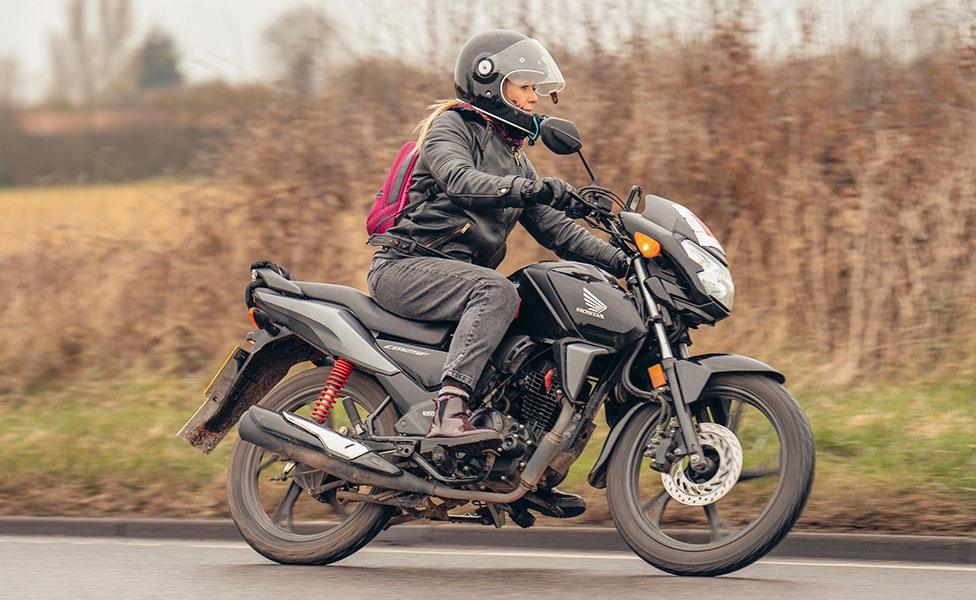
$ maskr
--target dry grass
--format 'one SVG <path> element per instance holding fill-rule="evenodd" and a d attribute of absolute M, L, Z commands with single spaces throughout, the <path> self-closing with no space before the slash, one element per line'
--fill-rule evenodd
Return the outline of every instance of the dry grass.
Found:
<path fill-rule="evenodd" d="M 556 52 L 573 89 L 555 111 L 578 122 L 601 181 L 623 192 L 634 183 L 694 208 L 726 244 L 739 290 L 734 317 L 700 336 L 700 347 L 748 353 L 797 368 L 789 375 L 841 384 L 866 375 L 889 377 L 909 365 L 971 375 L 976 365 L 976 269 L 972 269 L 976 246 L 976 72 L 968 58 L 973 42 L 960 33 L 923 46 L 910 62 L 859 41 L 822 52 L 800 45 L 774 60 L 757 53 L 748 3 L 734 3 L 693 35 L 661 37 L 635 28 L 633 42 L 610 54 L 594 33 L 586 46 Z M 284 98 L 205 158 L 215 176 L 210 182 L 185 190 L 178 202 L 149 187 L 128 200 L 118 188 L 98 188 L 99 200 L 79 212 L 65 211 L 77 190 L 60 189 L 58 201 L 44 200 L 45 192 L 14 192 L 14 217 L 1 225 L 11 242 L 0 244 L 8 269 L 32 275 L 9 291 L 0 318 L 30 316 L 31 332 L 0 333 L 0 388 L 13 389 L 82 367 L 143 361 L 188 373 L 200 369 L 242 333 L 240 294 L 252 260 L 269 256 L 300 277 L 362 286 L 369 257 L 361 224 L 389 161 L 431 99 L 449 94 L 443 74 L 373 58 L 361 59 L 336 77 L 327 95 L 309 101 Z M 531 149 L 537 170 L 581 182 L 582 172 L 574 160 Z M 505 270 L 548 255 L 521 232 L 513 237 Z M 635 7 L 613 17 L 646 18 Z"/>
<path fill-rule="evenodd" d="M 90 251 L 102 243 L 113 243 L 123 240 L 132 243 L 140 238 L 147 243 L 164 244 L 172 240 L 174 232 L 184 230 L 180 207 L 190 186 L 185 183 L 153 181 L 137 184 L 87 185 L 23 188 L 0 188 L 0 257 L 18 256 L 49 244 L 71 243 L 77 253 Z"/>
<path fill-rule="evenodd" d="M 578 122 L 600 181 L 624 193 L 632 183 L 690 206 L 712 227 L 727 246 L 738 288 L 735 316 L 701 335 L 695 348 L 747 353 L 784 368 L 793 385 L 835 391 L 854 382 L 910 387 L 920 395 L 937 379 L 970 380 L 976 369 L 976 302 L 976 70 L 971 13 L 955 15 L 957 27 L 907 60 L 858 40 L 828 48 L 805 42 L 770 59 L 759 54 L 749 11 L 724 12 L 689 36 L 636 28 L 625 46 L 611 52 L 596 34 L 571 49 L 553 49 L 571 86 L 554 112 Z M 361 224 L 396 149 L 407 138 L 429 101 L 451 94 L 445 73 L 420 71 L 391 59 L 360 59 L 337 77 L 324 97 L 301 101 L 285 97 L 205 158 L 214 176 L 207 182 L 185 187 L 96 188 L 89 202 L 87 189 L 15 190 L 0 195 L 0 250 L 8 277 L 0 314 L 0 407 L 9 407 L 57 382 L 105 381 L 133 371 L 163 378 L 200 376 L 247 330 L 242 294 L 251 261 L 267 257 L 287 266 L 300 278 L 362 286 L 370 257 Z M 582 182 L 583 172 L 574 161 L 535 148 L 528 151 L 539 172 Z M 905 436 L 941 440 L 955 411 L 972 415 L 972 397 L 964 395 L 952 411 L 934 414 Z M 871 431 L 888 426 L 886 405 L 827 414 Z M 523 233 L 515 232 L 503 272 L 547 255 Z M 885 477 L 890 463 L 869 457 L 864 482 Z M 956 468 L 972 470 L 970 444 L 959 434 Z M 843 469 L 845 445 L 882 443 L 866 434 L 840 445 L 837 468 Z M 903 496 L 881 493 L 875 502 L 890 514 Z M 643 18 L 642 2 L 616 16 L 627 24 Z M 577 27 L 592 32 L 599 13 Z M 824 428 L 817 439 L 833 442 L 836 435 Z M 911 502 L 922 508 L 926 495 L 920 491 Z M 840 395 L 846 403 L 862 402 L 864 397 Z M 908 487 L 924 491 L 924 481 Z"/>

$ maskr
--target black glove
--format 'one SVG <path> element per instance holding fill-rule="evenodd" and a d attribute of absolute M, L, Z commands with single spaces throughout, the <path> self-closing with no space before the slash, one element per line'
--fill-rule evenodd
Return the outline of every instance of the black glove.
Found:
<path fill-rule="evenodd" d="M 553 177 L 546 177 L 541 180 L 533 180 L 526 184 L 522 192 L 523 199 L 530 204 L 546 204 L 562 211 L 574 204 L 574 198 L 572 194 L 575 190 L 572 185 L 560 179 Z"/>

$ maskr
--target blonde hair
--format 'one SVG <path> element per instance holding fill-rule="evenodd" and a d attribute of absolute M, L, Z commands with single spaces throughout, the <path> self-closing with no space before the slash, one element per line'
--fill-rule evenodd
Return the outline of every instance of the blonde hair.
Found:
<path fill-rule="evenodd" d="M 463 101 L 456 99 L 441 100 L 427 107 L 432 112 L 415 127 L 414 132 L 419 131 L 418 138 L 416 144 L 418 148 L 421 148 L 435 119 L 445 112 L 455 107 L 463 104 Z"/>

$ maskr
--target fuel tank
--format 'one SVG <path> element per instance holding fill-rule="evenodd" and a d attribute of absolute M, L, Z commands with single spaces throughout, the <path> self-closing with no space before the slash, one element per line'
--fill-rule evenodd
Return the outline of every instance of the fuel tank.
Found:
<path fill-rule="evenodd" d="M 611 283 L 607 275 L 595 267 L 581 263 L 565 261 L 546 261 L 524 267 L 510 277 L 517 285 L 521 299 L 519 315 L 513 325 L 513 331 L 541 338 L 555 339 L 574 337 L 614 349 L 622 349 L 646 334 L 646 328 L 633 300 L 615 282 Z"/>

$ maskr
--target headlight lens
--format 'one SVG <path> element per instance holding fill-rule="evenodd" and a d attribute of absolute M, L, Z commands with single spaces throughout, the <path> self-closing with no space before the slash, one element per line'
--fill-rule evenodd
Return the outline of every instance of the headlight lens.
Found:
<path fill-rule="evenodd" d="M 704 249 L 690 240 L 685 239 L 681 243 L 682 247 L 690 258 L 700 265 L 704 269 L 697 276 L 708 294 L 730 311 L 733 307 L 734 297 L 734 286 L 730 270 Z"/>

